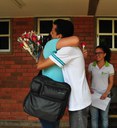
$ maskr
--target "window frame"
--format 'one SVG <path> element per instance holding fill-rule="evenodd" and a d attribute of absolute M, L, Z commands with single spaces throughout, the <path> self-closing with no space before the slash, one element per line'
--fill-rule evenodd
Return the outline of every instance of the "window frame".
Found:
<path fill-rule="evenodd" d="M 8 22 L 9 26 L 8 30 L 9 28 L 8 32 L 10 33 L 6 34 L 0 34 L 0 37 L 8 37 L 8 44 L 9 48 L 7 49 L 0 49 L 0 54 L 3 53 L 10 53 L 11 51 L 11 45 L 12 47 L 11 42 L 11 20 L 9 19 L 0 19 L 0 22 Z"/>
<path fill-rule="evenodd" d="M 97 38 L 97 47 L 99 44 L 99 36 L 102 35 L 107 36 L 105 35 L 112 36 L 112 48 L 109 48 L 113 51 L 117 51 L 117 48 L 114 47 L 115 44 L 114 39 L 116 35 L 117 37 L 117 33 L 114 32 L 114 21 L 116 20 L 117 22 L 117 18 L 97 18 L 96 23 L 97 21 L 96 25 L 97 23 L 97 32 L 96 30 Z M 112 20 L 112 33 L 99 33 L 99 21 L 102 20 Z"/>
<path fill-rule="evenodd" d="M 53 18 L 38 18 L 37 21 L 37 33 L 42 35 L 43 36 L 48 36 L 49 33 L 40 33 L 40 21 L 46 21 L 50 20 L 55 21 L 53 20 L 59 19 L 72 20 L 69 18 L 65 18 L 61 17 L 63 18 L 59 17 L 55 18 L 57 17 Z"/>

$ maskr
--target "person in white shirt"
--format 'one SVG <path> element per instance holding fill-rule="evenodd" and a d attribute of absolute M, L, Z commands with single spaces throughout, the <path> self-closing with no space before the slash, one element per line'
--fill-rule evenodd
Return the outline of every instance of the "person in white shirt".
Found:
<path fill-rule="evenodd" d="M 87 124 L 87 122 L 88 110 L 91 103 L 91 99 L 90 92 L 87 81 L 85 71 L 85 66 L 84 59 L 83 55 L 81 51 L 78 47 L 64 47 L 57 51 L 57 53 L 53 53 L 49 58 L 56 64 L 60 67 L 62 68 L 64 78 L 65 82 L 67 82 L 71 87 L 71 94 L 70 96 L 68 110 L 69 108 L 70 124 L 71 128 L 86 128 Z"/>
<path fill-rule="evenodd" d="M 87 128 L 87 120 L 89 109 L 89 107 L 91 103 L 91 97 L 89 88 L 86 77 L 85 70 L 85 66 L 84 59 L 83 55 L 81 51 L 78 47 L 64 47 L 59 50 L 55 52 L 52 53 L 48 58 L 44 60 L 40 63 L 40 61 L 37 65 L 37 68 L 41 70 L 42 69 L 46 68 L 55 64 L 62 68 L 64 79 L 64 81 L 68 83 L 71 87 L 71 92 L 68 109 L 69 109 L 70 124 L 70 128 Z"/>
<path fill-rule="evenodd" d="M 89 64 L 88 71 L 89 71 L 88 80 L 90 87 L 91 93 L 95 93 L 94 92 L 101 94 L 101 95 L 100 99 L 103 100 L 110 96 L 110 92 L 112 88 L 113 85 L 114 71 L 113 65 L 109 63 L 111 55 L 111 53 L 110 49 L 105 46 L 104 46 L 101 45 L 96 47 L 95 52 L 96 61 L 93 62 Z M 109 103 L 105 111 L 102 110 L 98 108 L 91 106 L 91 110 L 90 108 L 91 114 L 91 124 L 92 128 L 99 128 L 99 119 L 101 119 L 101 127 L 104 128 L 108 128 L 108 115 L 110 103 Z"/>

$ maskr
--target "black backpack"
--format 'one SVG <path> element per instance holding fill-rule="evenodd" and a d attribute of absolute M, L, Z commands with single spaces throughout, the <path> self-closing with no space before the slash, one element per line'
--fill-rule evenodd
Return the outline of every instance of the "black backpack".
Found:
<path fill-rule="evenodd" d="M 69 98 L 70 93 L 71 89 L 69 84 L 62 82 L 58 82 L 51 79 L 45 76 L 41 75 L 36 75 L 38 76 L 34 77 L 32 81 L 30 86 L 30 90 L 24 101 L 23 108 L 24 106 L 24 111 L 30 115 L 34 116 L 35 117 L 43 119 L 49 121 L 56 121 L 61 119 L 64 114 Z"/>

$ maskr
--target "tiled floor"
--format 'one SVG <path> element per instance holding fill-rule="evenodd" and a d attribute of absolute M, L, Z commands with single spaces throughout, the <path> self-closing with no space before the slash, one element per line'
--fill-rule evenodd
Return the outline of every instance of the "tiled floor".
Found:
<path fill-rule="evenodd" d="M 0 126 L 0 128 L 42 128 L 39 126 Z M 62 126 L 59 128 L 70 128 L 67 126 Z"/>
<path fill-rule="evenodd" d="M 28 121 L 30 122 L 22 121 L 0 121 L 0 128 L 41 128 L 41 125 L 37 122 L 32 122 Z M 117 118 L 112 118 L 114 119 L 110 119 L 109 123 L 110 121 L 110 124 L 109 128 L 117 128 Z M 60 128 L 69 128 L 68 122 L 63 122 L 60 124 Z M 91 128 L 89 125 L 88 128 Z"/>
<path fill-rule="evenodd" d="M 0 121 L 0 128 L 41 128 L 41 126 L 38 122 L 24 121 Z M 68 123 L 69 122 L 64 122 L 60 123 L 60 128 L 69 128 Z"/>
<path fill-rule="evenodd" d="M 42 128 L 40 127 L 28 127 L 20 126 L 22 127 L 16 126 L 0 126 L 0 128 Z"/>

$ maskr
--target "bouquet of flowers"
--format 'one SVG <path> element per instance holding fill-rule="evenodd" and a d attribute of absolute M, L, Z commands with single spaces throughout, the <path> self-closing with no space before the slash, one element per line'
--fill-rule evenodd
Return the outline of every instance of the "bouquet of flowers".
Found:
<path fill-rule="evenodd" d="M 19 43 L 20 47 L 21 47 L 25 50 L 29 52 L 30 54 L 36 61 L 37 63 L 40 54 L 42 50 L 43 46 L 42 48 L 42 36 L 38 35 L 33 31 L 29 31 L 31 32 L 26 33 L 28 32 L 24 32 L 21 36 L 17 38 L 17 40 Z"/>

